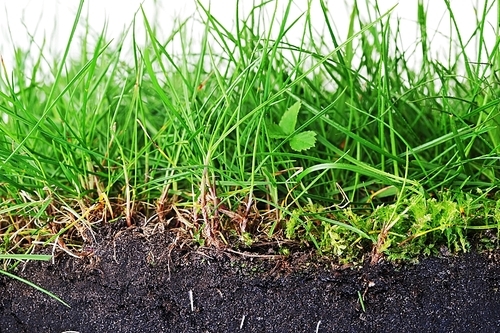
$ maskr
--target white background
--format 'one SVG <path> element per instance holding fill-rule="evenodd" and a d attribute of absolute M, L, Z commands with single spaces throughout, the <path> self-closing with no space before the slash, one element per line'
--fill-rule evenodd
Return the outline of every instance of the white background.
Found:
<path fill-rule="evenodd" d="M 79 4 L 79 0 L 0 0 L 0 52 L 7 66 L 13 55 L 14 46 L 27 47 L 31 34 L 36 42 L 41 45 L 45 37 L 47 46 L 43 51 L 48 55 L 64 49 Z M 137 0 L 87 0 L 84 5 L 84 17 L 88 18 L 91 27 L 98 34 L 107 23 L 107 37 L 118 38 L 120 34 L 132 21 L 141 3 Z M 427 7 L 428 23 L 428 33 L 431 40 L 431 56 L 445 61 L 450 57 L 448 53 L 449 39 L 458 42 L 456 34 L 450 27 L 450 21 L 444 0 L 423 0 Z M 196 11 L 195 0 L 143 0 L 143 7 L 150 20 L 157 19 L 166 35 L 173 29 L 175 18 L 187 18 Z M 391 17 L 392 22 L 399 20 L 402 33 L 402 43 L 405 50 L 411 50 L 419 36 L 415 23 L 417 19 L 417 0 L 378 0 L 381 13 L 396 5 Z M 451 0 L 452 8 L 464 40 L 468 40 L 476 27 L 476 10 L 482 12 L 484 4 L 492 4 L 494 0 Z M 228 27 L 234 26 L 236 0 L 199 0 L 205 6 L 210 5 L 212 14 Z M 328 4 L 330 18 L 338 30 L 340 42 L 344 40 L 347 33 L 349 13 L 343 1 L 335 0 L 325 0 Z M 495 5 L 488 16 L 485 41 L 491 51 L 495 42 L 496 10 Z M 318 0 L 311 0 L 313 17 L 319 31 L 324 30 L 324 22 Z M 307 7 L 308 0 L 294 0 L 291 17 L 298 17 Z M 466 51 L 474 61 L 476 41 L 472 40 Z M 241 7 L 250 8 L 254 0 L 239 0 Z M 289 0 L 274 0 L 278 8 L 282 9 Z M 287 37 L 293 41 L 293 34 L 299 34 L 302 30 L 298 27 Z M 143 40 L 145 34 L 138 29 L 138 40 Z M 192 32 L 196 34 L 201 25 Z M 365 0 L 359 0 L 361 5 Z M 268 5 L 270 10 L 274 7 Z M 365 11 L 362 15 L 368 15 Z"/>

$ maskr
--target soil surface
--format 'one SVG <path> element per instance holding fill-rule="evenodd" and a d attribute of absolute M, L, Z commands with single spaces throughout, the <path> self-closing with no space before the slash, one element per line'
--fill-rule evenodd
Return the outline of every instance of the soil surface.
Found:
<path fill-rule="evenodd" d="M 53 262 L 31 262 L 16 273 L 59 296 L 72 307 L 67 307 L 23 283 L 0 276 L 0 332 L 221 332 L 500 332 L 500 252 L 422 259 L 419 264 L 400 266 L 384 262 L 374 266 L 366 265 L 340 268 L 329 264 L 327 260 L 310 262 L 305 255 L 295 255 L 285 258 L 275 255 L 253 255 L 205 249 L 193 249 L 173 243 L 173 236 L 165 233 L 147 237 L 141 232 L 130 230 L 102 238 L 95 247 L 89 248 L 87 257 L 77 259 L 63 253 Z"/>

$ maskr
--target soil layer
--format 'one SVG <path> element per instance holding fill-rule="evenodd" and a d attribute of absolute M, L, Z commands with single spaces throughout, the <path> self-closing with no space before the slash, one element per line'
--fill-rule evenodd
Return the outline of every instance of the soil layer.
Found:
<path fill-rule="evenodd" d="M 290 332 L 500 332 L 500 252 L 470 253 L 465 255 L 423 259 L 416 265 L 398 265 L 382 262 L 375 266 L 364 265 L 360 267 L 340 268 L 329 265 L 327 261 L 310 262 L 305 255 L 296 255 L 285 258 L 276 255 L 256 256 L 231 252 L 173 246 L 171 234 L 158 234 L 148 237 L 139 232 L 129 230 L 103 239 L 83 258 L 77 259 L 65 254 L 59 256 L 54 262 L 30 262 L 17 274 L 56 294 L 69 304 L 70 309 L 25 284 L 0 276 L 0 333 L 41 332 Z"/>

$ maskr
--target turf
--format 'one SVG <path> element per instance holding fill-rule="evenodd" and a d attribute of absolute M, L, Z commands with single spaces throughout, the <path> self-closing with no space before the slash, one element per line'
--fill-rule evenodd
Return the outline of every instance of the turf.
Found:
<path fill-rule="evenodd" d="M 400 23 L 391 19 L 391 11 L 381 13 L 376 4 L 352 5 L 347 37 L 339 35 L 328 10 L 328 2 L 320 1 L 326 31 L 316 31 L 310 9 L 298 17 L 291 16 L 292 0 L 279 18 L 272 2 L 259 3 L 244 16 L 237 10 L 234 28 L 224 26 L 200 2 L 195 17 L 180 22 L 166 35 L 141 10 L 118 42 L 109 40 L 104 30 L 95 34 L 81 15 L 82 1 L 64 52 L 48 57 L 49 47 L 42 43 L 38 52 L 16 48 L 14 63 L 2 62 L 0 81 L 0 185 L 0 254 L 30 253 L 43 244 L 73 254 L 81 253 L 101 224 L 154 225 L 176 230 L 183 239 L 204 246 L 247 248 L 279 243 L 282 255 L 308 247 L 347 263 L 370 253 L 375 263 L 382 257 L 409 259 L 421 254 L 468 251 L 472 244 L 497 248 L 500 208 L 498 189 L 500 139 L 497 76 L 500 65 L 496 41 L 492 49 L 485 41 L 488 14 L 498 9 L 492 0 L 477 9 L 478 27 L 471 36 L 461 36 L 452 8 L 448 6 L 455 37 L 449 41 L 450 58 L 446 64 L 432 58 L 425 8 L 422 2 L 417 6 L 420 35 L 412 52 L 401 48 Z M 200 39 L 190 35 L 193 21 L 202 21 L 204 29 Z M 139 23 L 147 36 L 145 46 L 135 41 Z M 286 37 L 291 28 L 303 31 L 298 41 Z M 417 69 L 410 65 L 416 51 L 423 62 Z M 470 54 L 470 42 L 478 40 L 475 54 Z M 264 8 L 274 15 L 265 22 Z M 369 21 L 358 14 L 368 10 Z M 83 26 L 85 34 L 75 33 Z"/>

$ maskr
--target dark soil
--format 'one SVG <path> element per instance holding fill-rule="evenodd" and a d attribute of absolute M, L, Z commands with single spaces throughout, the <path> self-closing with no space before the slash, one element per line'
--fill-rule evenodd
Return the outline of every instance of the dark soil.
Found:
<path fill-rule="evenodd" d="M 58 257 L 54 263 L 31 262 L 17 274 L 34 282 L 59 296 L 72 306 L 69 308 L 28 286 L 12 279 L 0 276 L 0 332 L 179 332 L 500 332 L 500 252 L 481 254 L 474 253 L 453 257 L 423 259 L 419 264 L 399 266 L 383 262 L 373 267 L 367 264 L 362 267 L 336 268 L 325 261 L 310 261 L 305 254 L 284 258 L 273 256 L 259 258 L 228 252 L 203 249 L 194 250 L 172 244 L 172 235 L 157 234 L 148 238 L 136 231 L 126 231 L 103 240 L 83 259 L 75 259 L 65 254 Z"/>

